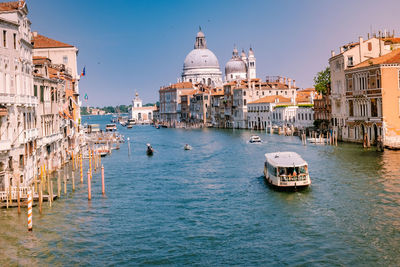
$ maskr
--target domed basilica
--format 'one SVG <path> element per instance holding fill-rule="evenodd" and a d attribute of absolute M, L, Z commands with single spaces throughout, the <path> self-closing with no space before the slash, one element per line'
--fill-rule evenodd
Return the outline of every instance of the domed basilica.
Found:
<path fill-rule="evenodd" d="M 222 85 L 222 75 L 217 57 L 215 55 L 209 48 L 208 50 L 204 33 L 200 29 L 197 34 L 194 49 L 186 56 L 183 67 L 182 78 L 183 82 L 201 83 L 213 87 Z M 248 58 L 243 50 L 242 53 L 240 57 L 239 57 L 237 49 L 235 47 L 232 57 L 225 66 L 225 81 L 230 81 L 242 79 L 249 79 L 256 78 L 256 70 L 254 52 L 250 47 Z"/>

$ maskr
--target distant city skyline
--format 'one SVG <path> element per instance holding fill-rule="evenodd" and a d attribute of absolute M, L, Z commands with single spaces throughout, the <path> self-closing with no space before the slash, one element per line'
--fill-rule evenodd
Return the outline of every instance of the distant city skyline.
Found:
<path fill-rule="evenodd" d="M 367 33 L 382 30 L 395 31 L 396 36 L 400 35 L 400 22 L 397 15 L 400 10 L 400 3 L 393 0 L 380 1 L 378 10 L 375 1 L 337 1 L 333 2 L 315 1 L 292 1 L 278 2 L 256 1 L 139 1 L 73 1 L 63 2 L 61 7 L 56 1 L 42 0 L 28 1 L 29 17 L 32 22 L 32 30 L 51 38 L 79 47 L 78 64 L 80 72 L 86 65 L 86 76 L 82 78 L 79 86 L 83 105 L 102 106 L 129 105 L 137 90 L 144 103 L 158 101 L 158 91 L 161 86 L 176 82 L 181 75 L 183 63 L 186 56 L 193 48 L 196 34 L 200 25 L 205 34 L 208 47 L 217 55 L 222 73 L 226 62 L 230 59 L 234 45 L 241 49 L 253 48 L 257 58 L 257 76 L 264 80 L 266 75 L 282 75 L 296 80 L 296 85 L 302 88 L 312 87 L 314 75 L 327 66 L 331 50 L 338 52 L 340 45 L 358 40 L 359 35 L 367 39 Z M 88 94 L 88 102 L 83 99 L 84 94 Z"/>

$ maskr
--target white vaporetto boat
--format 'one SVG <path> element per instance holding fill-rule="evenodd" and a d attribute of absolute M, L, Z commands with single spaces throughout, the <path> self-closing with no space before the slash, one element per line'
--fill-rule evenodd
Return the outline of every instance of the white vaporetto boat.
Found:
<path fill-rule="evenodd" d="M 311 183 L 308 170 L 308 165 L 306 161 L 301 158 L 301 156 L 294 152 L 277 152 L 273 153 L 269 153 L 265 154 L 266 160 L 264 166 L 264 174 L 267 182 L 274 186 L 281 188 L 294 189 L 308 187 Z"/>
<path fill-rule="evenodd" d="M 255 135 L 251 136 L 251 137 L 249 141 L 251 143 L 261 143 L 262 141 L 260 137 L 256 135 Z"/>

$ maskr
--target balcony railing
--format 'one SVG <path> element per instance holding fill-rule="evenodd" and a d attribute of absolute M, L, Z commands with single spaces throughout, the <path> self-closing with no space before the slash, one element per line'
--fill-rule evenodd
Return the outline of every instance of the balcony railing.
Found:
<path fill-rule="evenodd" d="M 58 133 L 54 134 L 42 137 L 39 142 L 40 145 L 42 146 L 53 143 L 57 141 L 62 139 L 63 138 L 63 134 L 61 133 Z"/>
<path fill-rule="evenodd" d="M 11 150 L 11 141 L 9 140 L 0 140 L 0 151 L 3 152 L 1 151 L 6 151 Z"/>
<path fill-rule="evenodd" d="M 14 105 L 12 104 L 20 105 L 35 106 L 38 104 L 38 100 L 37 97 L 28 95 L 20 95 L 10 94 L 0 93 L 0 104 L 7 105 Z"/>
<path fill-rule="evenodd" d="M 19 143 L 26 143 L 31 141 L 37 138 L 38 136 L 38 129 L 36 128 L 31 128 L 33 129 L 28 129 L 23 131 L 19 136 Z"/>

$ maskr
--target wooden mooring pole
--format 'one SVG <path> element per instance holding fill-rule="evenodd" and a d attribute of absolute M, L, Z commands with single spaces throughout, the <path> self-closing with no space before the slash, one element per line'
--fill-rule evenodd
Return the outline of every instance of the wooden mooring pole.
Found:
<path fill-rule="evenodd" d="M 32 208 L 32 196 L 33 192 L 32 191 L 34 190 L 30 189 L 27 193 L 28 193 L 28 231 L 32 231 L 33 227 Z"/>
<path fill-rule="evenodd" d="M 87 174 L 88 186 L 88 200 L 91 200 L 91 177 L 89 169 Z"/>
<path fill-rule="evenodd" d="M 101 168 L 101 172 L 102 186 L 102 194 L 104 197 L 105 193 L 105 182 L 104 171 L 104 167 L 102 164 Z"/>

